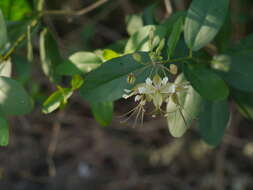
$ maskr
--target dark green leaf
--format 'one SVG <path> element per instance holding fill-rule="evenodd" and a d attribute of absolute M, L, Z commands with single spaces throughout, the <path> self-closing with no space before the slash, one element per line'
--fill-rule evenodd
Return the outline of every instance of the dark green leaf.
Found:
<path fill-rule="evenodd" d="M 191 87 L 190 86 L 188 90 L 178 93 L 178 100 L 180 104 L 181 108 L 181 112 L 178 105 L 174 103 L 174 102 L 171 98 L 167 106 L 167 121 L 170 132 L 172 136 L 177 137 L 181 137 L 186 131 L 189 128 L 193 121 L 197 116 L 199 112 L 202 100 L 202 99 L 198 93 Z M 175 83 L 178 83 L 185 82 L 183 75 L 178 75 L 180 76 L 176 79 Z"/>
<path fill-rule="evenodd" d="M 21 85 L 17 82 L 16 81 L 6 77 L 0 77 L 0 109 L 3 113 L 5 116 L 14 115 L 21 115 L 29 113 L 32 110 L 33 104 L 31 99 L 27 93 Z"/>
<path fill-rule="evenodd" d="M 232 55 L 252 55 L 253 53 L 253 34 L 252 34 L 248 36 L 239 41 L 238 43 L 231 48 L 226 51 L 227 54 Z"/>
<path fill-rule="evenodd" d="M 43 71 L 49 78 L 51 80 L 56 83 L 58 83 L 60 79 L 59 76 L 56 75 L 56 71 L 55 70 L 57 65 L 61 63 L 62 61 L 61 55 L 60 55 L 57 44 L 53 37 L 48 30 L 48 29 L 44 28 L 40 34 L 40 57 Z"/>
<path fill-rule="evenodd" d="M 142 16 L 144 24 L 145 25 L 153 25 L 157 24 L 155 16 L 155 10 L 157 6 L 157 3 L 153 3 L 153 4 L 144 9 L 143 16 Z"/>
<path fill-rule="evenodd" d="M 222 140 L 223 135 L 224 137 L 224 132 L 228 124 L 229 118 L 229 109 L 228 102 L 226 101 L 219 101 L 215 102 L 205 101 L 203 103 L 203 108 L 201 114 L 200 112 L 199 125 L 199 130 L 201 135 L 205 142 L 209 144 L 210 145 L 215 146 L 219 144 Z"/>
<path fill-rule="evenodd" d="M 29 80 L 31 77 L 31 65 L 25 57 L 18 55 L 13 55 L 12 57 L 12 61 L 14 69 L 15 79 L 16 79 L 23 84 L 24 84 L 29 81 Z"/>
<path fill-rule="evenodd" d="M 82 97 L 91 102 L 97 101 L 95 102 L 113 101 L 121 98 L 123 93 L 124 93 L 124 89 L 129 89 L 133 86 L 127 83 L 127 77 L 129 73 L 134 72 L 132 73 L 139 71 L 137 77 L 137 82 L 141 80 L 145 80 L 143 77 L 146 72 L 142 69 L 145 65 L 139 62 L 134 59 L 132 54 L 127 55 L 112 59 L 108 61 L 103 64 L 97 69 L 87 74 L 85 81 L 85 85 L 82 86 L 80 90 Z M 144 64 L 150 61 L 149 57 L 147 53 L 140 53 L 141 59 Z"/>
<path fill-rule="evenodd" d="M 1 0 L 0 3 L 0 8 L 2 9 L 5 19 L 8 20 L 14 21 L 19 20 L 23 18 L 30 12 L 31 12 L 31 9 L 27 0 Z"/>
<path fill-rule="evenodd" d="M 174 52 L 176 48 L 178 42 L 180 38 L 181 33 L 183 29 L 184 19 L 184 17 L 179 17 L 177 21 L 175 23 L 172 31 L 169 37 L 168 44 L 168 57 L 169 59 L 172 58 Z"/>
<path fill-rule="evenodd" d="M 187 46 L 193 50 L 196 51 L 203 47 L 207 44 L 212 41 L 220 29 L 225 20 L 228 10 L 229 4 L 229 0 L 207 0 L 209 1 L 201 0 L 193 0 L 191 4 L 186 17 L 185 26 L 185 38 Z"/>
<path fill-rule="evenodd" d="M 190 82 L 194 89 L 204 98 L 208 100 L 225 100 L 229 93 L 229 89 L 223 80 L 215 73 L 211 70 L 204 67 L 200 65 L 198 65 L 191 63 L 189 63 L 184 66 L 184 73 L 186 77 Z"/>
<path fill-rule="evenodd" d="M 91 107 L 93 115 L 96 120 L 99 124 L 103 126 L 107 126 L 112 122 L 113 110 L 113 102 L 97 102 L 95 103 L 91 103 Z"/>
<path fill-rule="evenodd" d="M 253 87 L 252 83 L 253 79 L 253 66 L 252 62 L 253 60 L 253 56 L 246 56 L 248 55 L 240 56 L 234 56 L 222 55 L 218 55 L 221 56 L 226 56 L 226 59 L 222 59 L 223 62 L 221 64 L 229 66 L 227 72 L 221 72 L 219 73 L 228 84 L 233 87 L 240 90 L 246 91 L 253 92 Z M 217 59 L 216 57 L 216 61 L 217 63 Z"/>
<path fill-rule="evenodd" d="M 7 146 L 9 142 L 9 128 L 7 120 L 1 117 L 0 118 L 0 146 Z"/>

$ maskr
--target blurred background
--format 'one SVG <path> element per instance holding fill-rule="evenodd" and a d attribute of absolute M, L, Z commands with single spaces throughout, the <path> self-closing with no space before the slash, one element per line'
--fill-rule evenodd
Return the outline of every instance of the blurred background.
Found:
<path fill-rule="evenodd" d="M 232 114 L 231 127 L 227 129 L 222 145 L 215 148 L 210 147 L 201 141 L 197 131 L 193 125 L 183 138 L 177 139 L 171 137 L 168 131 L 166 121 L 162 118 L 145 118 L 143 126 L 133 128 L 131 122 L 124 124 L 120 124 L 120 117 L 134 106 L 134 102 L 121 100 L 115 103 L 115 112 L 112 124 L 107 127 L 102 127 L 94 120 L 89 106 L 76 93 L 71 99 L 65 109 L 48 115 L 42 114 L 40 105 L 55 88 L 43 73 L 39 65 L 38 46 L 35 35 L 34 54 L 35 58 L 32 71 L 32 78 L 29 82 L 30 89 L 37 102 L 35 109 L 32 113 L 26 116 L 10 118 L 11 134 L 9 147 L 0 147 L 0 190 L 171 190 L 253 190 L 253 144 L 252 121 L 242 118 L 233 108 L 235 104 L 231 103 Z M 108 2 L 85 15 L 79 16 L 52 15 L 44 17 L 44 23 L 49 27 L 58 43 L 62 55 L 66 57 L 75 51 L 92 51 L 110 46 L 118 40 L 124 41 L 128 37 L 125 19 L 127 15 L 141 12 L 147 7 L 157 2 L 158 6 L 155 10 L 156 19 L 161 20 L 166 18 L 176 11 L 186 9 L 191 1 L 185 0 L 167 0 L 163 1 L 147 0 L 109 0 Z M 252 32 L 253 16 L 253 2 L 249 0 L 231 0 L 231 29 L 232 37 L 231 42 L 235 42 Z M 78 10 L 94 3 L 94 0 L 46 0 L 46 10 Z M 117 51 L 122 47 L 117 44 Z"/>

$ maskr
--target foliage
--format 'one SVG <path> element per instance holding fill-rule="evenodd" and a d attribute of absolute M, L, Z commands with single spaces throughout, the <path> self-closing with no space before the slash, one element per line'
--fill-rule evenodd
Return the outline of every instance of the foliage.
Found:
<path fill-rule="evenodd" d="M 7 117 L 26 114 L 32 110 L 33 100 L 29 95 L 30 91 L 24 90 L 31 77 L 31 62 L 33 62 L 34 37 L 39 35 L 39 46 L 41 69 L 48 78 L 58 88 L 42 103 L 42 112 L 47 114 L 59 109 L 63 109 L 74 92 L 78 91 L 81 97 L 90 104 L 94 118 L 103 126 L 110 125 L 113 117 L 114 102 L 122 97 L 126 99 L 134 96 L 137 106 L 127 114 L 130 118 L 135 114 L 135 125 L 140 117 L 142 123 L 147 105 L 153 104 L 154 109 L 152 113 L 153 118 L 159 115 L 166 118 L 171 135 L 175 137 L 181 137 L 192 124 L 196 123 L 200 135 L 209 145 L 216 146 L 221 142 L 226 128 L 229 124 L 229 100 L 236 102 L 239 111 L 249 119 L 253 119 L 252 96 L 253 88 L 252 84 L 253 76 L 252 55 L 253 39 L 251 34 L 236 44 L 230 46 L 229 39 L 220 34 L 230 28 L 228 20 L 229 8 L 229 0 L 193 0 L 187 11 L 176 12 L 166 20 L 157 21 L 154 13 L 158 3 L 153 4 L 140 13 L 127 16 L 126 21 L 129 37 L 126 42 L 118 41 L 112 47 L 93 51 L 77 51 L 66 57 L 62 56 L 57 41 L 43 21 L 43 10 L 41 5 L 43 1 L 39 1 L 32 5 L 25 0 L 1 0 L 0 5 L 0 101 L 0 145 L 7 145 L 9 137 Z M 27 48 L 27 58 L 17 54 L 17 47 Z M 207 50 L 211 47 L 215 47 L 218 52 L 212 53 Z M 13 66 L 18 75 L 13 77 L 11 73 Z M 22 46 L 23 42 L 27 42 L 27 46 Z M 69 83 L 66 88 L 66 78 Z"/>

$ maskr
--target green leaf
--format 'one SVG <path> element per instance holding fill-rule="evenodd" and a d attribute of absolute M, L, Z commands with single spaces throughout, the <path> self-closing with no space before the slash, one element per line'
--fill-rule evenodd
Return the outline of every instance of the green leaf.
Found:
<path fill-rule="evenodd" d="M 12 68 L 12 64 L 10 59 L 7 60 L 2 62 L 0 62 L 0 76 L 10 77 L 11 76 Z"/>
<path fill-rule="evenodd" d="M 9 129 L 7 120 L 1 117 L 0 118 L 0 146 L 7 146 L 9 143 Z"/>
<path fill-rule="evenodd" d="M 171 97 L 166 109 L 167 113 L 167 121 L 169 129 L 170 132 L 172 136 L 177 137 L 181 137 L 186 131 L 190 126 L 194 120 L 197 116 L 199 112 L 202 99 L 198 93 L 191 87 L 190 86 L 188 90 L 178 93 L 178 100 L 180 104 L 181 108 L 181 112 L 177 104 L 175 104 Z M 176 83 L 186 82 L 183 75 L 179 75 L 175 82 Z"/>
<path fill-rule="evenodd" d="M 253 34 L 250 35 L 242 39 L 236 44 L 227 50 L 225 53 L 227 53 L 227 54 L 235 56 L 236 55 L 252 55 L 253 51 Z"/>
<path fill-rule="evenodd" d="M 201 113 L 200 114 L 199 123 L 198 128 L 199 126 L 199 131 L 201 135 L 205 142 L 212 146 L 216 146 L 217 145 L 222 141 L 222 137 L 224 136 L 224 132 L 228 124 L 229 118 L 229 108 L 228 103 L 225 99 L 224 101 L 218 101 L 214 102 L 206 101 L 203 102 L 203 108 Z"/>
<path fill-rule="evenodd" d="M 56 70 L 58 74 L 66 75 L 83 74 L 91 71 L 95 69 L 101 65 L 102 64 L 102 60 L 95 54 L 91 52 L 77 52 L 75 53 L 69 57 L 69 61 L 65 61 L 64 63 L 57 66 Z"/>
<path fill-rule="evenodd" d="M 58 83 L 60 79 L 57 75 L 55 70 L 57 65 L 61 63 L 62 61 L 62 59 L 56 42 L 51 34 L 48 30 L 48 29 L 45 28 L 41 31 L 40 36 L 40 56 L 42 68 L 44 72 L 49 78 L 52 81 L 56 83 Z"/>
<path fill-rule="evenodd" d="M 97 102 L 95 103 L 91 103 L 91 107 L 93 115 L 95 119 L 99 124 L 103 126 L 107 126 L 112 122 L 113 110 L 113 102 Z"/>
<path fill-rule="evenodd" d="M 71 86 L 72 90 L 74 90 L 78 89 L 83 85 L 84 81 L 84 79 L 79 75 L 74 75 L 72 78 L 71 82 Z"/>
<path fill-rule="evenodd" d="M 103 51 L 103 55 L 102 55 L 104 60 L 107 61 L 109 60 L 120 56 L 118 53 L 110 49 L 104 49 Z"/>
<path fill-rule="evenodd" d="M 22 86 L 17 82 L 16 81 L 6 77 L 1 76 L 0 79 L 0 109 L 3 114 L 3 115 L 7 116 L 12 115 L 23 115 L 28 113 L 32 110 L 33 106 L 32 100 Z"/>
<path fill-rule="evenodd" d="M 19 81 L 22 84 L 24 84 L 28 82 L 31 77 L 32 67 L 31 63 L 26 59 L 26 57 L 14 54 L 12 57 L 12 61 L 14 69 L 14 73 L 15 79 Z"/>
<path fill-rule="evenodd" d="M 184 21 L 184 17 L 179 17 L 175 24 L 174 25 L 173 29 L 169 37 L 168 44 L 168 57 L 169 59 L 172 58 L 174 52 L 176 48 L 178 42 L 180 38 L 181 33 L 183 28 Z"/>
<path fill-rule="evenodd" d="M 216 73 L 211 70 L 204 67 L 203 66 L 191 63 L 189 63 L 184 66 L 184 73 L 186 77 L 190 82 L 194 89 L 204 98 L 208 100 L 222 100 L 226 99 L 229 94 L 229 89 L 228 87 L 222 79 Z"/>
<path fill-rule="evenodd" d="M 61 88 L 49 96 L 45 102 L 43 104 L 42 112 L 45 114 L 51 113 L 52 112 L 59 108 L 63 103 L 67 102 L 68 98 L 73 94 L 72 89 L 68 88 Z"/>
<path fill-rule="evenodd" d="M 81 96 L 87 100 L 91 102 L 96 102 L 113 101 L 121 98 L 123 93 L 124 93 L 124 89 L 129 89 L 133 86 L 127 83 L 127 78 L 128 74 L 132 72 L 132 73 L 136 72 L 138 73 L 137 77 L 136 82 L 144 81 L 149 74 L 142 69 L 146 65 L 142 63 L 145 63 L 150 62 L 149 58 L 148 53 L 139 52 L 142 62 L 138 62 L 134 59 L 132 54 L 127 55 L 112 59 L 108 61 L 103 64 L 97 69 L 87 74 L 85 80 L 85 84 L 80 89 Z"/>
<path fill-rule="evenodd" d="M 150 44 L 149 41 L 149 35 L 152 30 L 154 33 L 154 46 L 156 46 L 159 44 L 160 40 L 164 38 L 166 34 L 166 28 L 162 26 L 148 25 L 141 28 L 131 36 L 126 45 L 125 49 L 125 53 L 132 53 L 136 51 L 144 51 L 146 52 L 151 50 Z"/>
<path fill-rule="evenodd" d="M 229 0 L 210 0 L 206 1 L 202 0 L 193 0 L 187 13 L 185 24 L 185 31 L 184 33 L 187 46 L 194 51 L 196 51 L 200 49 L 213 40 L 216 35 L 220 29 L 224 22 L 228 11 L 229 4 Z"/>
<path fill-rule="evenodd" d="M 131 14 L 133 15 L 128 15 L 126 18 L 127 31 L 129 35 L 132 35 L 138 30 L 142 27 L 143 27 L 143 22 L 141 14 Z"/>
<path fill-rule="evenodd" d="M 31 10 L 29 3 L 28 4 L 27 0 L 1 0 L 0 3 L 0 8 L 2 9 L 5 19 L 10 21 L 14 21 L 19 20 L 25 17 Z"/>
<path fill-rule="evenodd" d="M 4 47 L 8 40 L 7 34 L 7 30 L 4 18 L 3 19 L 3 15 L 1 9 L 0 10 L 0 49 L 2 49 Z"/>
<path fill-rule="evenodd" d="M 252 83 L 253 79 L 253 63 L 252 65 L 253 60 L 253 56 L 246 56 L 248 55 L 240 56 L 233 56 L 223 55 L 219 55 L 219 57 L 222 56 L 227 58 L 221 60 L 224 62 L 220 63 L 224 65 L 228 65 L 228 69 L 227 72 L 219 72 L 220 76 L 222 76 L 225 81 L 231 86 L 237 89 L 250 92 L 253 92 L 253 87 Z M 217 59 L 216 57 L 216 61 L 217 63 Z"/>
<path fill-rule="evenodd" d="M 253 120 L 253 93 L 250 93 L 237 90 L 232 90 L 232 97 L 235 101 L 238 107 L 238 109 L 240 112 L 245 118 Z"/>
<path fill-rule="evenodd" d="M 153 3 L 153 4 L 144 9 L 143 16 L 142 15 L 144 25 L 153 25 L 157 24 L 157 22 L 155 16 L 155 10 L 157 6 L 157 3 Z"/>

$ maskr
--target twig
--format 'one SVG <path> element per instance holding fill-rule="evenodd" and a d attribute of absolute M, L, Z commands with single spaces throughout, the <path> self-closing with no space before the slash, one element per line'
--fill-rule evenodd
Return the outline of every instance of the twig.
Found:
<path fill-rule="evenodd" d="M 49 10 L 41 11 L 40 13 L 43 15 L 67 15 L 80 16 L 88 13 L 89 12 L 93 11 L 93 10 L 109 1 L 110 0 L 100 0 L 93 4 L 80 10 L 75 11 L 71 10 L 70 11 L 68 10 Z"/>

